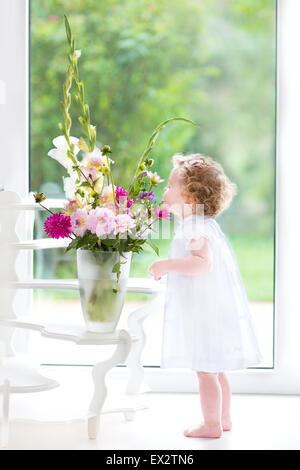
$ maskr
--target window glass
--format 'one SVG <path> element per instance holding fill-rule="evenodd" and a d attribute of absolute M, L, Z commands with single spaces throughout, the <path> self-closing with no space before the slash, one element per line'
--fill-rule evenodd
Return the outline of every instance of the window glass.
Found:
<path fill-rule="evenodd" d="M 273 367 L 273 340 L 275 193 L 276 0 L 236 0 L 230 3 L 219 0 L 172 0 L 109 0 L 102 2 L 95 0 L 31 0 L 31 8 L 30 191 L 43 191 L 48 198 L 64 198 L 62 176 L 67 176 L 66 170 L 46 154 L 52 147 L 52 139 L 61 134 L 58 125 L 63 119 L 61 107 L 63 83 L 67 66 L 67 46 L 63 18 L 64 13 L 68 16 L 76 41 L 76 48 L 83 50 L 78 65 L 90 108 L 91 122 L 97 126 L 98 144 L 110 144 L 117 164 L 113 169 L 115 182 L 127 188 L 137 163 L 154 128 L 162 121 L 173 116 L 182 116 L 200 123 L 200 129 L 180 123 L 173 124 L 162 131 L 152 151 L 156 170 L 167 184 L 173 153 L 201 152 L 219 161 L 232 181 L 238 185 L 238 193 L 231 205 L 217 220 L 231 241 L 237 257 L 249 300 L 264 358 L 263 367 Z M 78 292 L 35 290 L 35 313 L 51 320 L 82 321 Z M 34 254 L 35 276 L 41 278 L 76 278 L 76 253 L 57 250 L 39 250 Z M 145 321 L 148 337 L 143 359 L 145 365 L 159 366 L 163 312 L 161 308 Z M 93 362 L 93 355 L 74 348 L 73 354 L 66 354 L 67 347 L 59 342 L 56 349 L 44 340 L 37 347 L 44 348 L 46 362 Z M 130 276 L 150 278 L 148 267 L 158 258 L 148 247 L 142 254 L 133 256 Z M 72 135 L 79 137 L 82 133 L 77 117 L 79 113 L 78 104 L 72 98 Z M 146 300 L 146 296 L 128 295 L 125 311 L 129 312 Z M 162 258 L 167 257 L 171 238 L 156 240 Z M 43 221 L 47 215 L 39 212 L 36 219 L 35 235 L 43 238 Z M 163 193 L 163 183 L 156 192 L 160 198 Z M 126 326 L 126 312 L 122 320 Z"/>

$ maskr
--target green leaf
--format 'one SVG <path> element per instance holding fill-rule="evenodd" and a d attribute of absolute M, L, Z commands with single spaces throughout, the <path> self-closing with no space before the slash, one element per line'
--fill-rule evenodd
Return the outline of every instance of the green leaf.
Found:
<path fill-rule="evenodd" d="M 78 239 L 77 238 L 73 240 L 72 240 L 65 250 L 65 253 L 71 249 L 73 248 L 77 248 Z"/>
<path fill-rule="evenodd" d="M 153 244 L 153 242 L 151 240 L 147 239 L 146 238 L 145 243 L 146 243 L 153 249 L 158 256 L 159 256 L 159 250 L 157 246 Z"/>
<path fill-rule="evenodd" d="M 117 262 L 113 267 L 112 272 L 118 272 L 120 268 L 120 262 Z"/>
<path fill-rule="evenodd" d="M 68 40 L 71 46 L 71 39 L 72 35 L 71 30 L 68 19 L 67 19 L 66 15 L 64 15 L 65 27 Z"/>

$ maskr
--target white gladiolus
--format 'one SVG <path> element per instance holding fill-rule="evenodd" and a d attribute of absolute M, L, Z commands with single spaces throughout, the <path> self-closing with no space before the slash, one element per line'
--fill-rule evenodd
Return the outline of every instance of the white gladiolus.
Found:
<path fill-rule="evenodd" d="M 76 184 L 75 183 L 77 177 L 76 173 L 72 173 L 74 174 L 70 177 L 63 177 L 63 181 L 64 189 L 66 196 L 66 198 L 71 200 L 75 199 Z"/>
<path fill-rule="evenodd" d="M 74 164 L 67 154 L 67 150 L 69 149 L 68 144 L 64 136 L 59 136 L 53 139 L 53 143 L 56 148 L 52 149 L 48 152 L 48 156 L 58 161 L 61 165 L 65 167 L 70 175 L 70 176 L 74 177 L 74 170 L 71 168 Z M 70 142 L 74 144 L 74 153 L 76 156 L 80 149 L 76 144 L 78 143 L 79 139 L 75 137 L 70 136 Z"/>

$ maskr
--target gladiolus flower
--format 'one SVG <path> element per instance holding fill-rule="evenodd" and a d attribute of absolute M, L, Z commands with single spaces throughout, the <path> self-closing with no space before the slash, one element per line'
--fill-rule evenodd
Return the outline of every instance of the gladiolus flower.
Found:
<path fill-rule="evenodd" d="M 67 152 L 69 147 L 67 142 L 64 136 L 59 136 L 53 139 L 53 143 L 56 148 L 52 149 L 48 152 L 48 155 L 56 160 L 65 167 L 70 175 L 74 175 L 74 170 L 71 168 L 74 164 L 72 160 L 68 157 Z M 77 145 L 79 139 L 70 135 L 70 142 L 74 144 L 74 153 L 76 156 L 80 149 Z"/>
<path fill-rule="evenodd" d="M 63 183 L 64 189 L 67 199 L 71 199 L 71 200 L 75 198 L 76 186 L 76 182 L 77 176 L 74 171 L 74 173 L 69 177 L 63 177 Z"/>

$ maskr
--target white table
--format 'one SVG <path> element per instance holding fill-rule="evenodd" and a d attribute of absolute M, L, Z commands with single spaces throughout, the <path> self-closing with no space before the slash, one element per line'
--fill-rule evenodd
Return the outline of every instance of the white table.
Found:
<path fill-rule="evenodd" d="M 117 365 L 126 363 L 128 374 L 126 393 L 137 397 L 143 381 L 143 367 L 141 363 L 141 356 L 145 343 L 145 333 L 143 327 L 143 322 L 155 306 L 159 304 L 163 290 L 163 285 L 150 292 L 158 294 L 155 299 L 131 313 L 128 319 L 128 329 L 118 329 L 112 333 L 98 333 L 88 332 L 84 325 L 52 324 L 44 323 L 26 316 L 26 320 L 4 318 L 0 320 L 1 327 L 21 328 L 38 331 L 43 337 L 74 342 L 78 345 L 116 345 L 115 350 L 109 359 L 97 362 L 92 369 L 92 374 L 94 385 L 94 393 L 87 412 L 88 426 L 88 435 L 90 439 L 96 439 L 99 431 L 100 417 L 101 413 L 123 413 L 126 420 L 133 420 L 136 412 L 148 408 L 142 403 L 133 404 L 132 399 L 130 403 L 117 404 L 109 410 L 105 410 L 104 406 L 107 395 L 107 389 L 105 381 L 106 376 L 111 369 Z M 3 424 L 4 434 L 8 436 L 9 398 L 11 393 L 19 393 L 49 390 L 60 385 L 55 381 L 43 376 L 35 367 L 14 357 L 5 357 L 0 365 L 0 391 L 4 393 L 3 406 Z M 71 287 L 75 288 L 75 282 Z"/>

